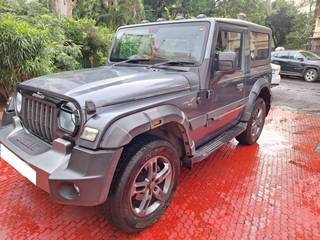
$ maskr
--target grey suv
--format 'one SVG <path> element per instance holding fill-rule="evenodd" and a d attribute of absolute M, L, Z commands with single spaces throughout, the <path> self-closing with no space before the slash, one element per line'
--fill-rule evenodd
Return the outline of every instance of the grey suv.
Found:
<path fill-rule="evenodd" d="M 108 215 L 116 226 L 127 232 L 137 232 L 153 224 L 162 214 L 172 198 L 177 186 L 181 166 L 191 168 L 193 164 L 204 160 L 215 150 L 235 137 L 242 144 L 254 144 L 260 136 L 265 120 L 270 108 L 270 84 L 272 72 L 270 65 L 270 48 L 271 32 L 268 28 L 244 21 L 228 19 L 200 18 L 198 19 L 156 22 L 121 27 L 117 32 L 107 65 L 99 68 L 60 73 L 33 79 L 19 84 L 12 98 L 8 101 L 0 131 L 1 157 L 38 187 L 48 192 L 55 201 L 63 204 L 91 206 L 107 203 L 109 211 Z"/>

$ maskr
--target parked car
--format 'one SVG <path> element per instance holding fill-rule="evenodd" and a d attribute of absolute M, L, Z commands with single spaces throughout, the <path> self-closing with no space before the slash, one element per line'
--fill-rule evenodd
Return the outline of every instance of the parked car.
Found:
<path fill-rule="evenodd" d="M 272 53 L 272 63 L 277 64 L 281 66 L 281 70 L 280 75 L 296 76 L 303 77 L 305 81 L 309 82 L 313 82 L 319 80 L 320 62 L 320 56 L 312 52 L 306 51 L 300 51 L 293 50 L 289 51 L 278 51 Z"/>
<path fill-rule="evenodd" d="M 274 86 L 279 85 L 281 80 L 281 76 L 280 73 L 281 69 L 280 65 L 275 64 L 271 64 L 272 70 L 272 77 L 271 84 Z"/>
<path fill-rule="evenodd" d="M 32 182 L 49 193 L 53 200 L 63 204 L 89 206 L 105 203 L 108 198 L 109 215 L 113 224 L 127 232 L 138 232 L 156 222 L 169 204 L 177 187 L 181 165 L 190 168 L 195 164 L 207 158 L 210 154 L 235 137 L 242 144 L 250 145 L 256 143 L 262 131 L 271 103 L 270 85 L 272 72 L 270 63 L 271 57 L 271 29 L 240 20 L 205 18 L 170 21 L 125 26 L 118 29 L 108 62 L 108 66 L 54 74 L 33 79 L 18 85 L 12 99 L 7 105 L 4 115 L 4 126 L 0 129 L 1 157 Z M 251 51 L 246 51 L 246 42 L 250 43 Z"/>

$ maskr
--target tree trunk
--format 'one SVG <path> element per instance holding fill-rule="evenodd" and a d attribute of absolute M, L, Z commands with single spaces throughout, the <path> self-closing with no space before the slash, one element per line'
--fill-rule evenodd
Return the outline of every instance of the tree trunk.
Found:
<path fill-rule="evenodd" d="M 106 10 L 112 5 L 118 5 L 118 0 L 101 0 L 101 2 L 103 6 Z"/>
<path fill-rule="evenodd" d="M 315 18 L 315 27 L 312 39 L 311 40 L 311 50 L 319 52 L 320 50 L 320 0 L 318 0 L 316 1 Z"/>
<path fill-rule="evenodd" d="M 75 0 L 50 0 L 50 11 L 57 14 L 62 15 L 66 17 L 72 17 L 72 13 L 73 7 L 75 3 Z"/>

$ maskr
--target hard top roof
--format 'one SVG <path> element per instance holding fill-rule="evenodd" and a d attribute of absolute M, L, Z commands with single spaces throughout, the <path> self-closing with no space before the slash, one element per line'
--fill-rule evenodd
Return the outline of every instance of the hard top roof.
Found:
<path fill-rule="evenodd" d="M 213 23 L 217 22 L 222 23 L 234 24 L 235 25 L 248 27 L 250 29 L 254 29 L 258 30 L 265 32 L 270 32 L 271 34 L 271 29 L 267 27 L 253 23 L 251 22 L 238 19 L 224 18 L 211 18 L 207 17 L 209 18 L 199 18 L 187 19 L 175 20 L 163 21 L 151 22 L 128 25 L 120 27 L 119 29 L 131 27 L 143 26 L 154 25 L 158 25 L 178 23 L 200 22 L 205 22 L 205 21 Z"/>

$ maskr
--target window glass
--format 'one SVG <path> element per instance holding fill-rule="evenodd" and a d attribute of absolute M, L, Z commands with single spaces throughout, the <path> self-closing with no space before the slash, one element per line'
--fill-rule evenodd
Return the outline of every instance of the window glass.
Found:
<path fill-rule="evenodd" d="M 251 58 L 253 61 L 260 60 L 264 60 L 268 58 L 269 56 L 269 35 L 265 33 L 255 32 L 250 32 L 250 46 Z"/>
<path fill-rule="evenodd" d="M 285 59 L 289 59 L 289 55 L 288 52 L 279 52 L 277 56 L 278 58 Z"/>
<path fill-rule="evenodd" d="M 111 56 L 110 60 L 117 62 L 135 58 L 142 58 L 158 60 L 159 59 L 163 61 L 167 60 L 178 61 L 191 61 L 197 63 L 201 63 L 206 45 L 206 41 L 210 26 L 209 23 L 203 22 L 196 23 L 186 23 L 157 25 L 153 25 L 120 29 L 117 33 L 114 46 L 111 52 Z"/>
<path fill-rule="evenodd" d="M 301 54 L 306 58 L 309 60 L 320 60 L 320 56 L 317 55 L 317 54 L 310 52 L 302 51 Z"/>
<path fill-rule="evenodd" d="M 234 32 L 220 31 L 218 37 L 216 49 L 216 53 L 219 54 L 219 52 L 232 52 L 236 53 L 236 63 L 237 69 L 241 69 L 242 50 L 241 45 L 242 47 L 242 34 L 237 32 Z"/>
<path fill-rule="evenodd" d="M 299 52 L 293 52 L 291 53 L 292 59 L 297 60 L 304 59 L 304 56 Z M 291 60 L 291 57 L 290 58 Z"/>

